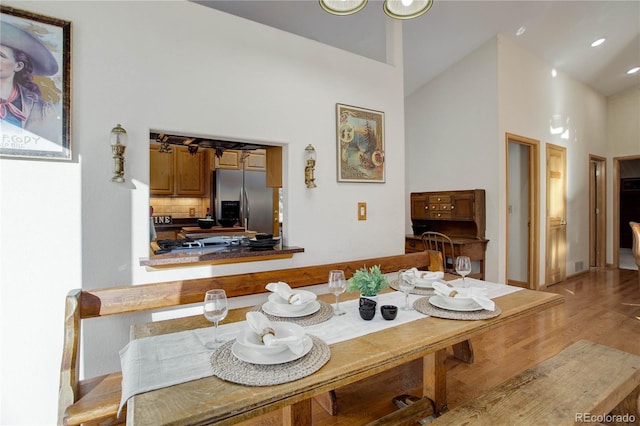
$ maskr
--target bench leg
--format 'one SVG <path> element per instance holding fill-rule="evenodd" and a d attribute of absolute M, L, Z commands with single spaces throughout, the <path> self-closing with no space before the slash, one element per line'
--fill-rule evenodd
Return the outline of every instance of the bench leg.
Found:
<path fill-rule="evenodd" d="M 312 415 L 311 402 L 310 398 L 305 400 L 282 408 L 282 426 L 312 426 Z"/>
<path fill-rule="evenodd" d="M 453 345 L 454 357 L 466 363 L 470 364 L 474 362 L 474 357 L 473 348 L 469 339 L 464 341 Z"/>
<path fill-rule="evenodd" d="M 337 399 L 336 394 L 334 389 L 330 391 L 313 397 L 313 398 L 326 412 L 332 416 L 337 415 Z"/>
<path fill-rule="evenodd" d="M 436 416 L 447 410 L 446 393 L 446 349 L 442 349 L 423 358 L 423 397 L 431 399 L 434 403 L 434 409 Z"/>
<path fill-rule="evenodd" d="M 633 415 L 636 420 L 640 419 L 640 386 L 637 387 L 624 399 L 611 411 L 611 414 L 616 415 Z"/>

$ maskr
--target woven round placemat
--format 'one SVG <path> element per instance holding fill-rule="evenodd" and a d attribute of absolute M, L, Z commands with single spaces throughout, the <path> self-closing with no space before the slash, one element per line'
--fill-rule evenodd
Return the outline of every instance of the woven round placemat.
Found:
<path fill-rule="evenodd" d="M 432 305 L 429 302 L 429 297 L 424 297 L 419 299 L 414 302 L 413 306 L 417 311 L 430 316 L 449 319 L 462 320 L 477 320 L 493 318 L 501 314 L 501 310 L 496 304 L 495 311 L 482 310 L 476 311 L 465 311 L 465 312 L 442 309 Z"/>
<path fill-rule="evenodd" d="M 320 339 L 312 335 L 307 335 L 313 340 L 313 345 L 309 353 L 296 360 L 280 364 L 265 365 L 249 363 L 238 359 L 232 353 L 231 348 L 235 340 L 229 341 L 225 343 L 211 355 L 211 363 L 214 375 L 223 380 L 239 384 L 251 386 L 264 386 L 275 385 L 294 381 L 312 374 L 320 369 L 330 358 L 330 350 L 328 345 Z"/>
<path fill-rule="evenodd" d="M 432 288 L 426 288 L 414 287 L 414 289 L 409 293 L 412 294 L 430 296 L 435 294 L 435 290 Z M 392 280 L 389 284 L 390 287 L 395 290 L 400 291 L 401 291 L 398 284 L 397 280 Z"/>
<path fill-rule="evenodd" d="M 251 311 L 257 311 L 262 313 L 271 321 L 284 321 L 297 324 L 304 327 L 321 323 L 330 319 L 333 315 L 333 307 L 329 304 L 322 301 L 318 301 L 320 304 L 320 309 L 312 314 L 300 317 L 283 317 L 271 315 L 262 310 L 262 305 L 257 305 L 251 308 Z"/>

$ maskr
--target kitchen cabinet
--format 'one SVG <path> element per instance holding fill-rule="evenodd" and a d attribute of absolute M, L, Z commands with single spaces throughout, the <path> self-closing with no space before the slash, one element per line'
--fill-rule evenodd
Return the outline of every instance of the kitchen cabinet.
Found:
<path fill-rule="evenodd" d="M 193 196 L 203 196 L 205 192 L 205 176 L 207 176 L 206 169 L 206 150 L 199 150 L 195 155 L 191 155 L 186 147 L 178 147 L 174 150 L 176 163 L 175 168 L 175 183 L 176 195 Z"/>
<path fill-rule="evenodd" d="M 241 162 L 243 150 L 225 150 L 220 157 L 215 157 L 215 167 L 221 169 L 238 170 L 242 170 L 243 163 Z M 266 149 L 257 149 L 252 151 L 245 151 L 248 153 L 244 161 L 244 169 L 248 171 L 266 171 Z"/>
<path fill-rule="evenodd" d="M 174 190 L 175 161 L 173 154 L 159 152 L 160 145 L 154 144 L 150 144 L 150 195 L 174 195 Z"/>
<path fill-rule="evenodd" d="M 414 235 L 405 235 L 405 252 L 410 253 L 424 250 L 424 246 L 420 236 L 425 231 L 436 231 L 447 235 L 453 240 L 454 254 L 446 254 L 454 257 L 462 255 L 469 256 L 472 261 L 479 265 L 470 276 L 484 279 L 485 254 L 488 241 L 485 237 L 485 191 L 480 189 L 470 190 L 426 192 L 415 192 L 410 194 L 411 206 L 411 218 Z"/>
<path fill-rule="evenodd" d="M 205 196 L 205 191 L 208 166 L 207 150 L 200 150 L 194 155 L 189 154 L 188 147 L 174 146 L 171 153 L 159 153 L 159 145 L 150 144 L 150 195 Z"/>

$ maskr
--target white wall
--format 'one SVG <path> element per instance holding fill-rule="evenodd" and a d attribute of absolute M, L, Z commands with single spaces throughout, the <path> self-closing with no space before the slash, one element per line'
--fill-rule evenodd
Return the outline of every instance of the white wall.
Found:
<path fill-rule="evenodd" d="M 560 72 L 555 79 L 551 77 L 551 67 L 507 38 L 498 36 L 450 68 L 406 99 L 405 104 L 407 147 L 406 151 L 408 192 L 421 191 L 482 188 L 486 190 L 487 237 L 490 241 L 487 247 L 486 279 L 505 283 L 506 257 L 506 161 L 505 132 L 541 140 L 540 201 L 541 232 L 540 237 L 540 280 L 544 281 L 545 237 L 545 146 L 547 142 L 567 147 L 567 274 L 574 274 L 574 262 L 581 261 L 588 266 L 588 154 L 606 156 L 606 99 L 595 91 Z M 556 114 L 569 119 L 570 137 L 567 141 L 549 133 L 550 118 Z M 407 232 L 410 223 L 407 210 Z"/>
<path fill-rule="evenodd" d="M 613 235 L 619 231 L 613 229 L 613 158 L 617 157 L 634 156 L 640 155 L 640 85 L 607 98 L 607 115 L 608 119 L 607 136 L 608 150 L 610 154 L 607 163 L 607 253 L 607 263 L 613 263 Z"/>
<path fill-rule="evenodd" d="M 402 70 L 187 2 L 63 2 L 3 1 L 7 5 L 73 22 L 72 113 L 73 162 L 61 163 L 0 159 L 0 215 L 2 298 L 2 409 L 1 424 L 50 424 L 55 422 L 63 320 L 64 295 L 72 288 L 92 288 L 212 276 L 397 254 L 404 252 L 404 146 Z M 306 248 L 304 253 L 285 260 L 152 271 L 139 267 L 139 258 L 148 256 L 148 134 L 150 129 L 284 145 L 285 242 Z M 385 111 L 386 147 L 386 184 L 336 183 L 335 103 L 342 103 Z M 84 333 L 87 374 L 118 369 L 117 351 L 127 342 L 128 322 L 106 321 L 101 325 L 90 323 Z M 109 130 L 120 122 L 130 135 L 126 156 L 126 185 L 110 183 L 113 167 L 109 144 Z M 317 150 L 316 189 L 304 188 L 304 147 L 311 142 Z M 368 203 L 368 221 L 357 221 L 356 207 L 360 200 Z"/>
<path fill-rule="evenodd" d="M 606 98 L 585 85 L 558 71 L 557 76 L 552 77 L 552 67 L 505 37 L 498 37 L 499 63 L 498 69 L 500 94 L 499 124 L 499 138 L 509 132 L 541 141 L 540 157 L 540 216 L 541 224 L 540 237 L 540 281 L 544 283 L 546 195 L 546 143 L 567 147 L 567 237 L 566 270 L 569 275 L 575 272 L 574 263 L 581 260 L 585 266 L 589 264 L 589 178 L 589 154 L 607 156 L 606 133 Z M 570 130 L 568 139 L 550 133 L 550 121 L 554 115 L 560 115 Z M 502 196 L 499 211 L 501 218 L 500 223 L 505 223 L 506 201 Z M 501 167 L 503 171 L 505 149 L 498 149 Z M 501 175 L 501 182 L 504 182 L 504 171 Z"/>
<path fill-rule="evenodd" d="M 409 205 L 409 192 L 473 189 L 486 189 L 486 238 L 490 240 L 487 246 L 487 261 L 485 265 L 485 276 L 487 280 L 498 281 L 497 258 L 498 254 L 499 228 L 497 220 L 498 196 L 498 162 L 496 137 L 498 130 L 497 50 L 495 41 L 490 41 L 405 99 L 407 187 L 405 203 Z M 407 233 L 411 233 L 410 210 L 406 208 Z"/>

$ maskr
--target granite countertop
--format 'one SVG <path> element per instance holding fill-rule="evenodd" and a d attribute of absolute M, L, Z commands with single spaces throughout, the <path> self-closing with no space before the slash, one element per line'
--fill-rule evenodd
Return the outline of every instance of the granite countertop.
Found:
<path fill-rule="evenodd" d="M 244 246 L 226 246 L 220 249 L 220 247 L 178 251 L 157 255 L 152 254 L 147 258 L 140 258 L 140 265 L 151 267 L 169 267 L 192 266 L 191 264 L 233 263 L 236 258 L 238 262 L 251 261 L 257 261 L 275 259 L 288 258 L 292 257 L 294 253 L 300 253 L 304 252 L 304 248 L 292 246 L 275 247 L 274 249 L 266 250 L 257 250 Z"/>

